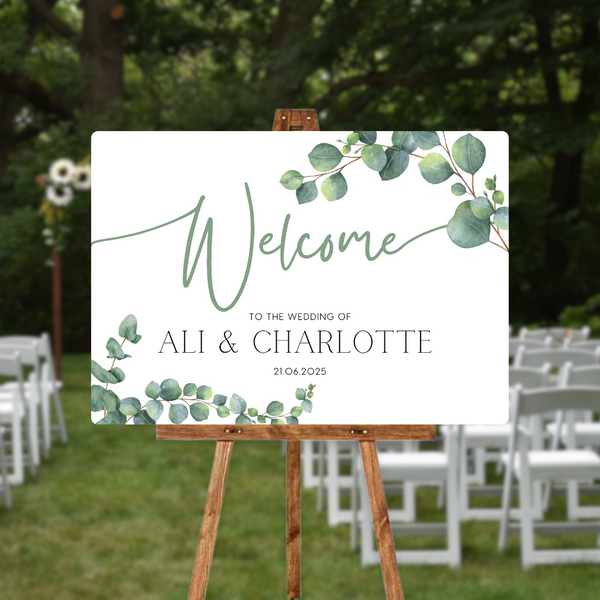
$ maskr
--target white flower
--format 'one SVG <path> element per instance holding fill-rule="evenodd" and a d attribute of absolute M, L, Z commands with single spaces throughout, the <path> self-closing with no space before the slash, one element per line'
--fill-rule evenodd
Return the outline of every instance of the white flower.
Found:
<path fill-rule="evenodd" d="M 62 158 L 53 162 L 50 168 L 49 174 L 53 183 L 65 185 L 71 183 L 75 173 L 76 167 L 72 160 L 64 158 Z"/>
<path fill-rule="evenodd" d="M 57 187 L 50 185 L 46 188 L 46 198 L 54 205 L 60 207 L 64 207 L 71 203 L 73 199 L 74 195 L 72 188 L 68 186 L 61 187 Z"/>
<path fill-rule="evenodd" d="M 91 187 L 91 169 L 90 165 L 84 165 L 80 166 L 77 166 L 75 172 L 72 184 L 74 189 L 77 191 L 88 191 Z"/>

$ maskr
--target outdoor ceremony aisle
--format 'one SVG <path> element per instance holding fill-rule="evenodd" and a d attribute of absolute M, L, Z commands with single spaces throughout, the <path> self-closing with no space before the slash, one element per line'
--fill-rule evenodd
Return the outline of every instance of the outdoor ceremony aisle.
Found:
<path fill-rule="evenodd" d="M 156 442 L 153 426 L 121 428 L 93 426 L 89 419 L 89 355 L 66 355 L 63 362 L 64 389 L 62 396 L 70 439 L 68 446 L 57 444 L 36 478 L 13 490 L 15 508 L 10 511 L 0 510 L 0 595 L 3 600 L 106 600 L 129 598 L 152 600 L 181 600 L 186 599 L 214 449 L 214 442 Z M 285 597 L 285 460 L 278 442 L 239 442 L 234 450 L 207 599 L 269 600 Z M 498 524 L 474 522 L 462 525 L 463 565 L 459 571 L 442 567 L 401 567 L 402 581 L 407 598 L 423 600 L 468 600 L 516 598 L 541 600 L 558 594 L 561 600 L 592 598 L 596 592 L 598 566 L 582 565 L 538 568 L 522 573 L 518 538 L 511 538 L 508 552 L 501 556 L 496 549 Z M 360 568 L 360 554 L 350 551 L 348 525 L 328 528 L 325 514 L 316 512 L 316 490 L 303 491 L 302 595 L 309 600 L 384 600 L 384 593 L 379 566 Z M 419 518 L 438 519 L 435 490 L 423 490 L 424 496 L 419 496 Z M 560 503 L 551 509 L 561 516 Z"/>

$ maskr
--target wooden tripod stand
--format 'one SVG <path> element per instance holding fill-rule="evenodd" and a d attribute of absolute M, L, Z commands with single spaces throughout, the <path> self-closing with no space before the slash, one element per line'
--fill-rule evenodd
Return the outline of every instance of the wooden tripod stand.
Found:
<path fill-rule="evenodd" d="M 352 426 L 328 425 L 158 425 L 156 438 L 164 440 L 217 440 L 215 454 L 188 600 L 201 600 L 205 598 L 232 449 L 235 440 L 287 440 L 287 597 L 291 600 L 300 599 L 301 547 L 301 440 L 354 440 L 359 441 L 377 541 L 387 600 L 404 600 L 396 559 L 396 555 L 377 455 L 376 440 L 435 440 L 435 429 L 433 425 L 356 425 Z M 273 131 L 319 131 L 316 110 L 303 110 L 280 109 L 275 112 Z"/>

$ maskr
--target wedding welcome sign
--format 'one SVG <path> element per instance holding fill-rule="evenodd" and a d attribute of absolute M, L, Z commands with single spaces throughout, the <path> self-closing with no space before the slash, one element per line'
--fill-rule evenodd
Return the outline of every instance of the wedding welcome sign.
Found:
<path fill-rule="evenodd" d="M 97 424 L 295 425 L 457 423 L 504 423 L 508 419 L 507 329 L 508 315 L 508 138 L 504 132 L 98 132 L 93 135 L 91 417 Z"/>

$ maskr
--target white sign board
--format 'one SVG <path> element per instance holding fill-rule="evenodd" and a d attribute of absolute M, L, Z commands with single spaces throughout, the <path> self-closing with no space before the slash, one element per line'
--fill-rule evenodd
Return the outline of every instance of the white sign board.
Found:
<path fill-rule="evenodd" d="M 508 321 L 508 137 L 501 132 L 99 132 L 92 137 L 92 421 L 104 423 L 256 423 L 345 424 L 504 423 L 508 417 L 507 325 Z"/>

